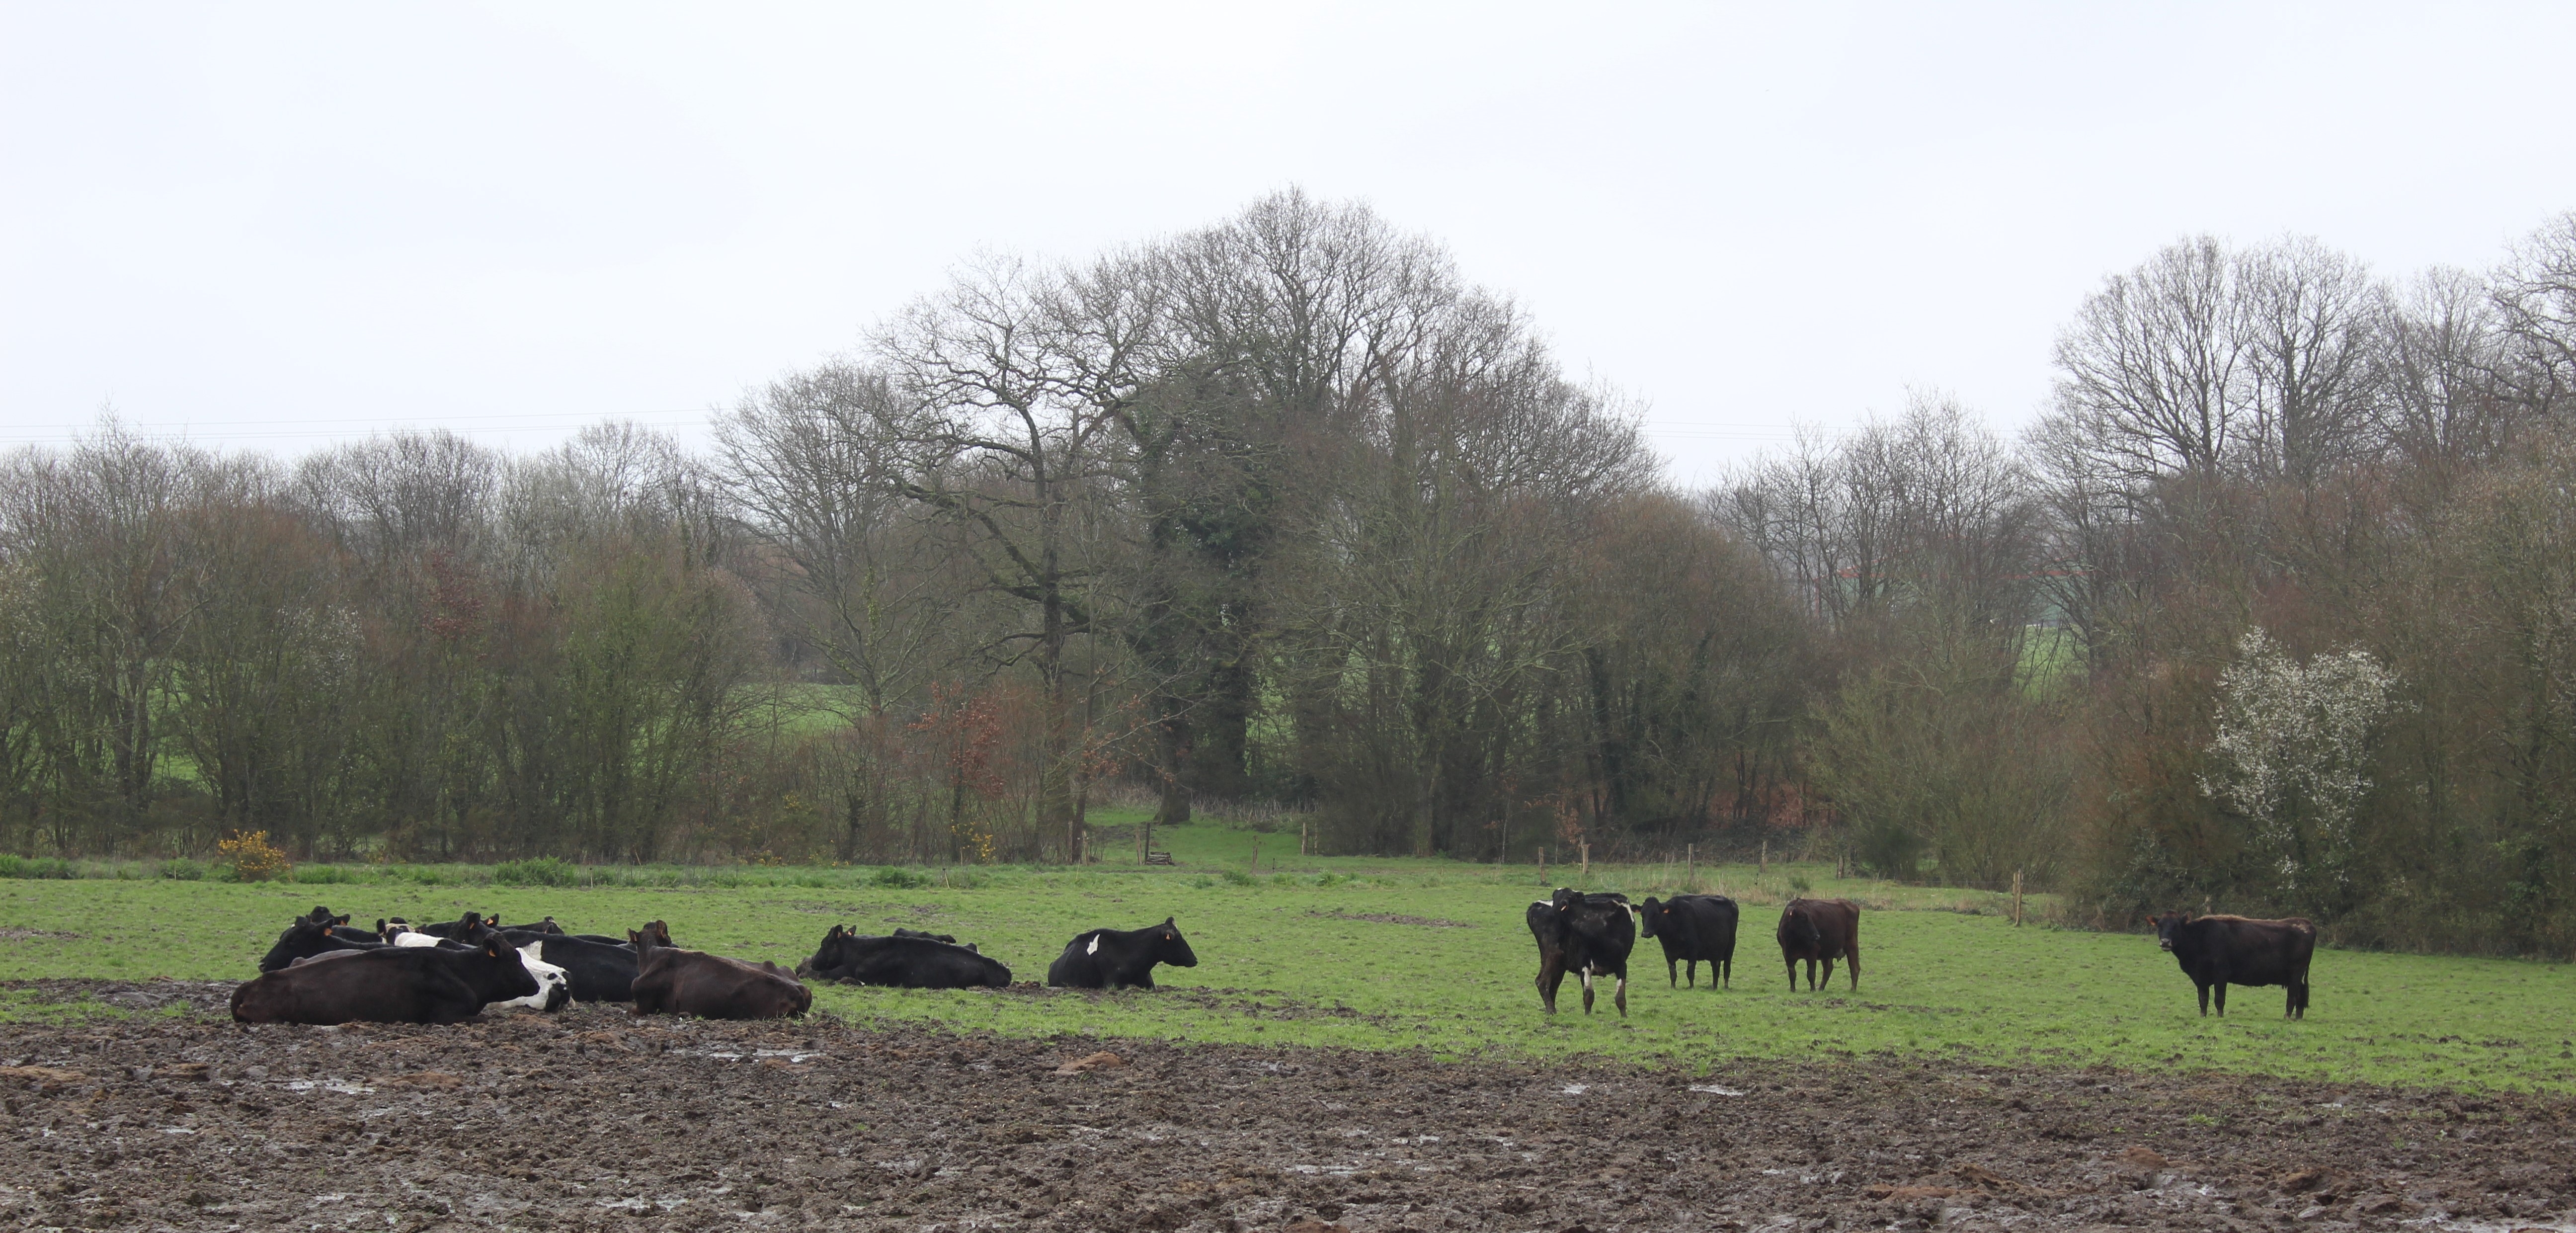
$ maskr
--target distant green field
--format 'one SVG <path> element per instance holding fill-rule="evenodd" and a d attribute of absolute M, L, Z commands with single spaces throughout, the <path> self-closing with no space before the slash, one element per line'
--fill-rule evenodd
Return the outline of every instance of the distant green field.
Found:
<path fill-rule="evenodd" d="M 1603 1007 L 1586 1019 L 1571 981 L 1551 1021 L 1531 988 L 1536 956 L 1521 911 L 1542 890 L 1533 870 L 1443 862 L 1297 858 L 1295 836 L 1192 827 L 1158 832 L 1156 847 L 1181 854 L 1178 868 L 1095 867 L 1082 870 L 1017 869 L 883 873 L 866 869 L 699 871 L 698 885 L 537 887 L 466 884 L 475 870 L 355 870 L 365 881 L 323 886 L 144 880 L 0 880 L 0 981 L 50 977 L 243 979 L 289 917 L 321 902 L 359 916 L 449 917 L 471 908 L 525 919 L 550 914 L 577 931 L 616 932 L 658 917 L 688 946 L 792 965 L 835 922 L 879 931 L 899 924 L 957 934 L 1036 981 L 1067 938 L 1090 926 L 1140 927 L 1174 915 L 1203 962 L 1158 974 L 1169 992 L 1046 996 L 819 988 L 816 1008 L 850 1018 L 918 1021 L 1025 1036 L 1059 1033 L 1428 1050 L 1440 1056 L 1600 1057 L 1718 1067 L 1732 1057 L 1784 1058 L 1889 1052 L 1988 1063 L 2238 1071 L 2422 1086 L 2576 1091 L 2576 968 L 2523 962 L 2333 951 L 2318 954 L 2310 1018 L 2285 1022 L 2279 989 L 2238 990 L 2228 1020 L 2198 1017 L 2190 984 L 2147 937 L 2011 925 L 1993 895 L 1831 880 L 1815 867 L 1702 869 L 1702 884 L 1748 901 L 1734 989 L 1668 990 L 1656 944 L 1640 940 L 1626 1022 Z M 1791 992 L 1769 934 L 1791 876 L 1866 902 L 1860 992 Z M 1656 866 L 1593 869 L 1592 885 L 1642 894 L 1672 888 L 1681 871 Z M 23 993 L 0 995 L 0 1017 L 39 1013 Z M 1262 844 L 1261 875 L 1246 872 L 1254 839 Z"/>

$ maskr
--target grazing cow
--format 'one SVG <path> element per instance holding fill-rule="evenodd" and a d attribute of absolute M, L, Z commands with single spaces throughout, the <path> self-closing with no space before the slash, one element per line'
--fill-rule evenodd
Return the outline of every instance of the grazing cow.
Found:
<path fill-rule="evenodd" d="M 338 1024 L 348 1022 L 457 1023 L 477 1016 L 485 1005 L 539 993 L 539 985 L 518 953 L 497 938 L 487 938 L 480 948 L 460 952 L 431 947 L 382 947 L 295 964 L 267 973 L 237 988 L 230 1001 L 233 1018 L 244 1023 Z"/>
<path fill-rule="evenodd" d="M 296 917 L 259 962 L 258 970 L 264 973 L 283 970 L 298 960 L 332 951 L 378 949 L 378 945 L 342 938 L 328 925 L 307 917 Z"/>
<path fill-rule="evenodd" d="M 577 936 L 505 931 L 500 935 L 516 946 L 538 945 L 540 960 L 563 969 L 569 983 L 570 997 L 577 1002 L 632 1002 L 632 986 L 639 970 L 636 950 L 626 942 L 608 943 Z"/>
<path fill-rule="evenodd" d="M 1615 977 L 1614 1003 L 1622 1017 L 1626 1016 L 1625 993 L 1627 962 L 1635 940 L 1635 927 L 1625 895 L 1581 892 L 1560 887 L 1550 900 L 1535 901 L 1524 915 L 1540 949 L 1541 965 L 1536 984 L 1548 1014 L 1555 1013 L 1556 995 L 1565 975 L 1571 971 L 1581 980 L 1585 1013 L 1594 1010 L 1596 977 Z"/>
<path fill-rule="evenodd" d="M 2218 1013 L 2224 1017 L 2228 984 L 2286 986 L 2285 1015 L 2302 1019 L 2309 1004 L 2309 974 L 2316 936 L 2312 923 L 2304 918 L 2266 920 L 2227 915 L 2191 916 L 2177 910 L 2154 918 L 2161 949 L 2171 953 L 2198 988 L 2201 1015 L 2209 1014 L 2214 987 Z"/>
<path fill-rule="evenodd" d="M 1093 929 L 1073 938 L 1049 968 L 1046 983 L 1052 987 L 1100 989 L 1156 988 L 1151 971 L 1159 963 L 1183 968 L 1197 966 L 1196 955 L 1170 916 L 1159 925 L 1137 930 Z"/>
<path fill-rule="evenodd" d="M 629 935 L 636 950 L 639 971 L 632 985 L 634 1014 L 687 1014 L 714 1019 L 769 1019 L 802 1016 L 810 1007 L 813 995 L 805 986 L 770 962 L 752 963 L 664 945 L 656 938 L 667 938 L 667 930 L 658 920 Z"/>
<path fill-rule="evenodd" d="M 1818 989 L 1818 966 L 1821 962 L 1823 983 L 1829 985 L 1836 959 L 1847 961 L 1849 987 L 1856 991 L 1860 965 L 1857 938 L 1860 907 L 1846 899 L 1821 900 L 1795 897 L 1784 907 L 1776 935 L 1786 962 L 1791 989 L 1797 988 L 1799 962 L 1806 961 L 1809 990 Z"/>
<path fill-rule="evenodd" d="M 1638 914 L 1641 935 L 1658 940 L 1667 959 L 1668 983 L 1680 985 L 1684 977 L 1675 973 L 1676 964 L 1684 964 L 1689 986 L 1695 988 L 1696 963 L 1703 960 L 1711 963 L 1713 984 L 1731 985 L 1731 964 L 1736 942 L 1739 914 L 1737 903 L 1724 895 L 1680 895 L 1661 902 L 1651 896 L 1643 901 Z"/>
<path fill-rule="evenodd" d="M 941 989 L 979 986 L 1005 988 L 1011 983 L 1011 969 L 971 949 L 925 935 L 899 931 L 891 936 L 865 936 L 836 925 L 828 930 L 814 955 L 795 969 L 798 977 L 876 986 Z"/>

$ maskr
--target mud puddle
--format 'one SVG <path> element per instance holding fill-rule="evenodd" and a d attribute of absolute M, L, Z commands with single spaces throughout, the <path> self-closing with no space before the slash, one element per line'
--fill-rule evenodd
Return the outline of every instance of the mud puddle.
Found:
<path fill-rule="evenodd" d="M 1917 1062 L 1723 1063 L 1707 1074 L 1600 1064 L 1440 1063 L 1418 1056 L 1092 1039 L 1002 1040 L 815 1020 L 762 1026 L 634 1019 L 595 1007 L 449 1027 L 238 1028 L 174 983 L 45 982 L 45 989 L 117 1005 L 117 994 L 152 993 L 157 1013 L 0 1028 L 0 1225 L 25 1228 L 320 1229 L 648 1228 L 1465 1230 L 1920 1229 L 2564 1228 L 2576 1195 L 2576 1108 L 2564 1099 L 2467 1096 L 2228 1077 L 2015 1070 Z"/>

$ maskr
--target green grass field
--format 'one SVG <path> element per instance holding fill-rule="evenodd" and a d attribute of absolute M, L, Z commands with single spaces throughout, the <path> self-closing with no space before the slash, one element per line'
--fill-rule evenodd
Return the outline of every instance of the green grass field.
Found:
<path fill-rule="evenodd" d="M 683 944 L 751 959 L 802 960 L 831 923 L 880 932 L 898 924 L 957 934 L 1035 981 L 1070 935 L 1093 926 L 1137 928 L 1173 915 L 1202 958 L 1196 969 L 1161 971 L 1168 994 L 1025 996 L 820 987 L 816 1009 L 858 1019 L 935 1022 L 963 1030 L 1428 1050 L 1440 1056 L 1596 1057 L 1714 1067 L 1733 1057 L 1791 1058 L 1889 1052 L 1985 1063 L 2249 1072 L 2418 1086 L 2576 1091 L 2576 968 L 2515 961 L 2333 951 L 2318 954 L 2310 1018 L 2285 1022 L 2279 989 L 2238 989 L 2228 1020 L 2198 1017 L 2190 984 L 2144 933 L 2120 935 L 2010 924 L 1996 895 L 1833 880 L 1814 867 L 1701 869 L 1699 883 L 1747 903 L 1733 989 L 1668 990 L 1657 944 L 1639 940 L 1627 1019 L 1582 1013 L 1571 981 L 1553 1021 L 1541 1014 L 1523 908 L 1543 891 L 1533 870 L 1443 862 L 1297 858 L 1295 835 L 1259 835 L 1210 826 L 1157 832 L 1183 864 L 1149 871 L 1115 864 L 1077 871 L 1033 869 L 913 872 L 928 885 L 894 886 L 874 870 L 740 870 L 682 885 L 534 887 L 473 884 L 474 870 L 354 870 L 337 886 L 126 879 L 0 881 L 0 981 L 55 977 L 243 979 L 289 918 L 321 902 L 360 917 L 446 918 L 471 908 L 523 919 L 551 914 L 576 931 L 612 932 L 664 918 Z M 1865 903 L 1859 993 L 1790 991 L 1770 931 L 1792 877 Z M 1593 869 L 1592 887 L 1669 894 L 1681 871 L 1655 866 Z M 0 1017 L 112 1012 L 103 1007 L 40 1007 L 23 991 L 0 994 Z M 1260 876 L 1246 874 L 1254 840 L 1263 844 Z M 1450 924 L 1358 920 L 1374 914 Z"/>

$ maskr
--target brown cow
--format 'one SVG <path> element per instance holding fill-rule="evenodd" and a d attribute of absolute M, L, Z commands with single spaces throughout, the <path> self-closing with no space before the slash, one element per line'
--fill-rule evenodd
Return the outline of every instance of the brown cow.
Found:
<path fill-rule="evenodd" d="M 2190 916 L 2178 910 L 2154 918 L 2161 948 L 2175 956 L 2184 973 L 2197 985 L 2201 1015 L 2208 1015 L 2214 988 L 2219 1015 L 2224 1016 L 2227 984 L 2286 986 L 2285 1015 L 2303 1019 L 2309 1000 L 2309 973 L 2316 937 L 2312 923 L 2304 918 L 2266 920 L 2227 915 Z"/>
<path fill-rule="evenodd" d="M 811 991 L 772 962 L 752 963 L 669 946 L 667 926 L 657 920 L 628 935 L 638 958 L 638 971 L 632 983 L 633 1014 L 686 1014 L 715 1019 L 769 1019 L 801 1016 L 811 1007 Z"/>
<path fill-rule="evenodd" d="M 1807 962 L 1808 988 L 1818 988 L 1818 965 L 1821 961 L 1823 982 L 1829 985 L 1836 959 L 1847 960 L 1850 988 L 1856 991 L 1859 968 L 1857 937 L 1860 907 L 1846 899 L 1821 900 L 1796 897 L 1785 906 L 1776 931 L 1793 991 L 1797 986 L 1799 961 Z"/>

